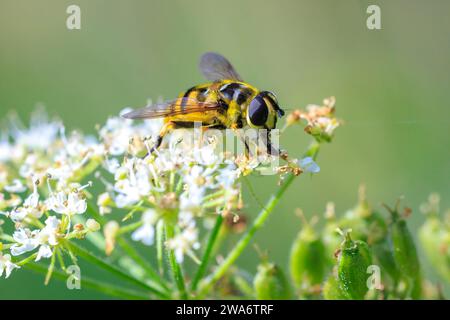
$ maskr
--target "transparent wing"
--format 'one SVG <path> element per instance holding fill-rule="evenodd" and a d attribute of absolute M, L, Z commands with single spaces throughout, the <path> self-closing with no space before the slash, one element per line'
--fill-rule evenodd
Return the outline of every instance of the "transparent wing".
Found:
<path fill-rule="evenodd" d="M 232 80 L 243 81 L 239 75 L 228 60 L 224 57 L 217 53 L 209 52 L 202 55 L 199 65 L 200 70 L 205 77 L 207 79 L 211 81 L 224 80 Z"/>
<path fill-rule="evenodd" d="M 132 111 L 122 115 L 123 118 L 130 119 L 148 119 L 172 116 L 191 113 L 196 112 L 202 112 L 220 109 L 221 108 L 218 103 L 210 102 L 201 102 L 191 98 L 185 97 L 181 97 L 173 100 L 160 103 L 152 104 L 143 108 Z"/>

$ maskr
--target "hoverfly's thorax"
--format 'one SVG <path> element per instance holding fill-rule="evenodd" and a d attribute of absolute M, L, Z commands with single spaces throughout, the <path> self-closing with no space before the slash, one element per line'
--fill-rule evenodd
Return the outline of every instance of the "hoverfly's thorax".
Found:
<path fill-rule="evenodd" d="M 219 92 L 221 96 L 227 103 L 234 102 L 240 107 L 244 107 L 249 101 L 256 93 L 256 89 L 244 83 L 238 82 L 227 81 L 223 81 L 219 88 Z"/>

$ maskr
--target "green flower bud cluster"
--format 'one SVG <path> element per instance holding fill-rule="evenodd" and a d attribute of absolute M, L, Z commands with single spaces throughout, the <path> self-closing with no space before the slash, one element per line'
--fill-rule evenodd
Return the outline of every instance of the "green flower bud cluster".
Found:
<path fill-rule="evenodd" d="M 419 239 L 425 254 L 435 270 L 446 281 L 450 283 L 450 211 L 447 213 L 445 221 L 439 216 L 439 196 L 435 194 L 430 195 L 428 203 L 424 204 L 421 209 L 426 216 L 426 220 L 419 230 Z"/>
<path fill-rule="evenodd" d="M 256 274 L 253 278 L 253 289 L 249 279 L 239 278 L 237 272 L 233 277 L 236 288 L 248 298 L 267 299 L 316 299 L 339 300 L 396 299 L 439 299 L 444 297 L 445 288 L 450 282 L 450 214 L 444 219 L 439 216 L 438 199 L 435 195 L 430 198 L 429 203 L 421 209 L 426 215 L 426 220 L 419 229 L 418 234 L 421 246 L 427 258 L 441 279 L 436 282 L 425 280 L 418 251 L 409 225 L 407 221 L 412 211 L 408 208 L 400 210 L 398 201 L 394 209 L 384 205 L 388 212 L 381 213 L 373 208 L 366 199 L 364 189 L 361 188 L 357 205 L 340 217 L 336 216 L 333 202 L 327 204 L 324 221 L 320 221 L 315 215 L 308 221 L 299 209 L 302 224 L 292 244 L 288 261 L 288 278 L 280 266 L 271 262 L 265 257 L 258 267 Z"/>
<path fill-rule="evenodd" d="M 373 209 L 366 199 L 364 190 L 362 187 L 357 205 L 340 218 L 336 217 L 333 204 L 328 204 L 322 229 L 315 227 L 311 223 L 305 222 L 292 245 L 289 263 L 291 277 L 297 290 L 298 298 L 351 299 L 427 299 L 429 290 L 424 289 L 431 284 L 424 280 L 423 273 L 416 244 L 406 220 L 412 211 L 407 208 L 400 213 L 399 204 L 393 209 L 387 207 L 389 214 L 383 214 Z M 436 212 L 427 212 L 427 221 L 419 228 L 419 239 L 426 256 L 442 279 L 450 284 L 450 223 L 443 221 Z M 441 291 L 437 286 L 434 291 Z"/>

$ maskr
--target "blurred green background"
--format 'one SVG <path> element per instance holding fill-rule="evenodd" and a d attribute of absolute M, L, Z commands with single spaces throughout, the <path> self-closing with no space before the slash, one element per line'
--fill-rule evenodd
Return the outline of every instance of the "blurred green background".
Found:
<path fill-rule="evenodd" d="M 366 183 L 369 198 L 374 205 L 384 202 L 391 204 L 401 195 L 405 196 L 404 204 L 414 209 L 410 224 L 415 229 L 423 219 L 418 208 L 431 191 L 441 193 L 442 209 L 450 208 L 450 108 L 448 95 L 450 86 L 450 2 L 446 1 L 316 1 L 212 1 L 121 1 L 103 0 L 47 1 L 0 0 L 0 109 L 3 115 L 14 109 L 26 119 L 38 102 L 44 104 L 50 114 L 59 116 L 70 129 L 80 128 L 85 132 L 94 133 L 94 126 L 105 122 L 108 116 L 115 115 L 125 106 L 143 106 L 148 98 L 171 98 L 190 86 L 204 81 L 197 69 L 198 58 L 205 51 L 217 51 L 228 57 L 247 81 L 262 89 L 275 91 L 282 105 L 292 108 L 320 102 L 331 94 L 337 97 L 337 115 L 345 121 L 333 143 L 324 147 L 318 162 L 323 171 L 312 178 L 306 175 L 296 181 L 256 239 L 259 246 L 268 250 L 271 259 L 286 267 L 290 244 L 301 225 L 294 213 L 295 207 L 301 207 L 307 215 L 322 214 L 327 201 L 334 200 L 339 215 L 355 204 L 358 184 Z M 88 290 L 68 291 L 63 284 L 55 281 L 45 288 L 42 277 L 26 272 L 15 272 L 9 280 L 0 280 L 0 298 L 104 298 Z M 307 140 L 299 127 L 288 131 L 281 142 L 284 148 L 300 154 L 306 146 Z M 71 4 L 80 5 L 82 13 L 82 30 L 66 30 L 66 7 Z M 381 6 L 382 30 L 371 31 L 366 28 L 366 8 L 370 3 Z M 253 177 L 252 181 L 259 198 L 263 200 L 277 187 L 274 177 Z M 237 263 L 255 273 L 258 254 L 250 246 Z M 248 196 L 246 213 L 253 217 L 258 211 L 256 202 Z M 97 271 L 84 267 L 83 274 L 102 277 Z M 425 264 L 426 276 L 436 279 L 432 270 Z"/>

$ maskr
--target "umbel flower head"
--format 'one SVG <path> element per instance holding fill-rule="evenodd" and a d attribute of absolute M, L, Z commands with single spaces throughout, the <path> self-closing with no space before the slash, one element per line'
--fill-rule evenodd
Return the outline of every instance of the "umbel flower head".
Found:
<path fill-rule="evenodd" d="M 275 156 L 268 155 L 260 159 L 250 155 L 236 154 L 223 149 L 219 137 L 195 138 L 193 130 L 178 130 L 165 137 L 163 144 L 154 152 L 145 157 L 164 123 L 160 120 L 133 121 L 115 117 L 108 119 L 103 127 L 98 128 L 98 137 L 85 135 L 80 132 L 67 132 L 61 121 L 49 119 L 42 110 L 32 115 L 31 124 L 27 127 L 15 117 L 10 119 L 10 129 L 0 137 L 0 215 L 5 221 L 5 229 L 0 229 L 0 238 L 7 243 L 0 245 L 0 274 L 10 276 L 11 272 L 30 261 L 51 261 L 47 281 L 56 262 L 63 268 L 66 259 L 76 263 L 76 254 L 73 250 L 73 242 L 85 239 L 87 234 L 96 232 L 103 228 L 103 237 L 98 233 L 107 255 L 113 254 L 119 237 L 127 237 L 146 246 L 153 246 L 158 243 L 171 252 L 177 263 L 182 263 L 187 256 L 196 261 L 202 237 L 212 226 L 210 221 L 220 216 L 238 216 L 243 208 L 240 177 L 259 172 L 273 165 Z M 275 168 L 272 172 L 319 172 L 319 167 L 310 156 L 300 160 L 291 161 L 284 169 Z M 309 110 L 311 125 L 318 126 L 320 122 Z M 323 130 L 331 135 L 334 128 Z M 322 115 L 331 119 L 331 113 Z M 95 194 L 91 189 L 96 184 Z"/>
<path fill-rule="evenodd" d="M 85 213 L 88 206 L 85 191 L 92 183 L 81 186 L 79 182 L 89 175 L 101 162 L 104 147 L 90 138 L 77 133 L 66 136 L 64 128 L 60 121 L 49 120 L 41 109 L 32 114 L 30 127 L 24 126 L 17 117 L 10 118 L 10 130 L 3 134 L 0 144 L 0 215 L 6 219 L 4 223 L 6 230 L 14 229 L 10 235 L 0 228 L 0 237 L 6 244 L 0 243 L 0 275 L 10 276 L 11 272 L 20 266 L 11 260 L 21 258 L 25 261 L 38 261 L 53 257 L 58 249 L 66 251 L 63 244 L 68 239 L 81 236 L 91 231 L 88 227 L 80 233 L 72 222 L 72 216 Z"/>
<path fill-rule="evenodd" d="M 288 116 L 287 125 L 290 125 L 298 122 L 302 120 L 306 121 L 305 132 L 313 136 L 318 142 L 331 142 L 335 129 L 340 125 L 340 121 L 335 118 L 335 97 L 330 97 L 323 100 L 323 104 L 322 106 L 311 104 L 306 107 L 306 111 L 300 110 L 295 110 Z"/>

